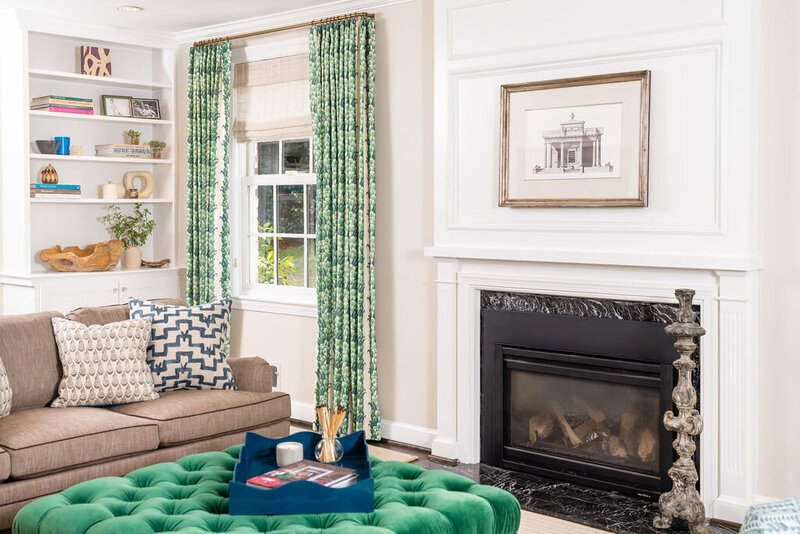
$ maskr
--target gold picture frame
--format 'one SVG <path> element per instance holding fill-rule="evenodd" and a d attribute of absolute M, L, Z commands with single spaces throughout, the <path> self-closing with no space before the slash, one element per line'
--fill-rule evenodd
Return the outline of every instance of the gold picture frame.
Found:
<path fill-rule="evenodd" d="M 501 97 L 499 207 L 646 207 L 648 202 L 650 71 L 639 71 L 501 85 Z"/>

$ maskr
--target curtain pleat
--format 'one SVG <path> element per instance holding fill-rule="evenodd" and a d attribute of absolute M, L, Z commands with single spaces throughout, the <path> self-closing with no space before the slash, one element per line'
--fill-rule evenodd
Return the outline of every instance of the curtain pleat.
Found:
<path fill-rule="evenodd" d="M 228 150 L 231 83 L 231 49 L 229 41 L 191 48 L 190 53 L 188 80 L 188 124 L 187 225 L 187 253 L 186 294 L 189 304 L 203 303 L 230 295 L 230 253 L 228 199 Z"/>
<path fill-rule="evenodd" d="M 340 406 L 348 409 L 347 432 L 364 429 L 369 439 L 380 439 L 380 414 L 378 398 L 375 328 L 375 143 L 374 122 L 375 40 L 375 21 L 365 16 L 313 26 L 310 31 L 310 92 L 317 185 L 317 246 L 318 354 L 316 397 L 318 405 Z"/>

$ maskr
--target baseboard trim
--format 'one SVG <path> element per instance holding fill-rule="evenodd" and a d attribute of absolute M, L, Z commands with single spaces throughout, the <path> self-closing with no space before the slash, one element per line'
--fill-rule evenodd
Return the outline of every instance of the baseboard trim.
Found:
<path fill-rule="evenodd" d="M 431 445 L 436 435 L 436 430 L 415 425 L 382 419 L 381 422 L 381 438 L 398 443 L 408 445 L 427 450 L 431 450 Z M 296 401 L 291 402 L 292 409 L 291 418 L 295 420 L 307 422 L 313 422 L 316 417 L 315 408 L 313 404 Z"/>

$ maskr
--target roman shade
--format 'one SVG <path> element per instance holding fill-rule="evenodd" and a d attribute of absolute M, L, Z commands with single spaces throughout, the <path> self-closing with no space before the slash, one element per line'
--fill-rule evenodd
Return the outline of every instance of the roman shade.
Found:
<path fill-rule="evenodd" d="M 236 64 L 234 68 L 234 87 L 236 94 L 234 133 L 238 142 L 257 141 L 273 141 L 287 139 L 305 138 L 311 136 L 311 122 L 309 92 L 309 54 L 296 55 L 245 63 Z"/>

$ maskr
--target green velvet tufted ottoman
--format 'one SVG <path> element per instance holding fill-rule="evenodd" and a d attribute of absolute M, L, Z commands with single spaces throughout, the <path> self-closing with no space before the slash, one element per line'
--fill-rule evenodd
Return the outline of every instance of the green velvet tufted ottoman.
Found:
<path fill-rule="evenodd" d="M 375 513 L 265 516 L 228 516 L 228 485 L 242 445 L 221 451 L 190 455 L 172 463 L 163 463 L 136 470 L 123 477 L 104 477 L 78 484 L 59 493 L 42 498 L 24 507 L 14 519 L 13 534 L 141 534 L 169 532 L 192 533 L 252 533 L 405 534 L 517 534 L 520 522 L 520 506 L 512 495 L 497 488 L 477 484 L 466 478 L 449 472 L 428 470 L 407 463 L 385 462 L 372 458 L 376 505 Z"/>

